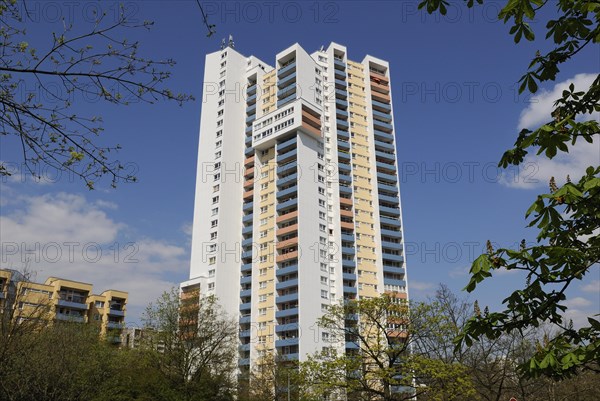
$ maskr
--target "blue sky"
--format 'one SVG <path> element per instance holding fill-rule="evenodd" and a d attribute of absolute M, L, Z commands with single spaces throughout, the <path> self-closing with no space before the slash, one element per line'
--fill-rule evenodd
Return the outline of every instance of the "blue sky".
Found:
<path fill-rule="evenodd" d="M 174 91 L 192 93 L 198 99 L 181 107 L 167 103 L 118 107 L 78 98 L 74 107 L 79 113 L 103 115 L 105 131 L 100 141 L 124 146 L 118 157 L 140 178 L 138 184 L 121 183 L 116 190 L 109 189 L 109 181 L 99 183 L 97 191 L 86 191 L 84 184 L 63 174 L 52 182 L 35 183 L 17 168 L 14 178 L 2 180 L 0 196 L 1 215 L 2 266 L 22 269 L 24 257 L 9 247 L 16 243 L 19 251 L 33 247 L 29 268 L 42 280 L 53 274 L 92 282 L 98 291 L 109 287 L 131 292 L 129 322 L 136 323 L 145 304 L 170 287 L 187 278 L 202 89 L 204 54 L 218 50 L 221 38 L 233 34 L 237 50 L 273 64 L 276 53 L 298 41 L 309 53 L 333 41 L 347 46 L 350 59 L 361 61 L 366 53 L 390 61 L 409 280 L 412 298 L 425 299 L 441 281 L 457 292 L 466 284 L 469 262 L 483 250 L 487 239 L 503 246 L 516 246 L 521 239 L 534 240 L 535 231 L 525 229 L 524 213 L 538 192 L 545 190 L 550 176 L 575 176 L 584 166 L 600 162 L 598 143 L 577 149 L 570 156 L 551 163 L 531 158 L 525 166 L 502 172 L 495 167 L 503 151 L 512 145 L 519 128 L 542 122 L 561 87 L 546 83 L 538 96 L 516 95 L 516 84 L 536 50 L 548 47 L 543 43 L 514 44 L 505 25 L 493 19 L 502 2 L 494 2 L 470 11 L 459 2 L 453 3 L 447 19 L 421 13 L 412 1 L 202 2 L 218 33 L 208 38 L 195 0 L 124 2 L 137 19 L 156 21 L 152 30 L 133 34 L 142 42 L 141 53 L 153 58 L 174 58 L 177 62 L 169 85 Z M 45 48 L 50 44 L 50 32 L 61 29 L 57 14 L 70 18 L 78 29 L 89 25 L 90 2 L 29 2 L 32 21 L 27 24 L 30 46 Z M 556 83 L 573 80 L 584 85 L 599 71 L 600 53 L 597 47 L 588 49 L 561 70 Z M 600 277 L 597 270 L 587 282 L 576 286 L 573 317 L 577 320 L 599 307 Z M 504 272 L 470 297 L 494 308 L 520 278 Z M 20 163 L 18 145 L 3 137 L 0 160 Z M 101 2 L 110 19 L 117 3 Z M 72 259 L 64 242 L 75 242 Z M 96 243 L 102 247 L 102 257 L 95 260 Z M 533 24 L 538 36 L 543 37 L 542 26 Z M 61 255 L 54 256 L 56 242 Z"/>

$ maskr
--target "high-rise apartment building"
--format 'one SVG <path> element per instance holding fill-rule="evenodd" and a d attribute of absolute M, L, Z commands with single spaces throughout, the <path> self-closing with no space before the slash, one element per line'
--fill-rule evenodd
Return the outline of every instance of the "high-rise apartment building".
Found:
<path fill-rule="evenodd" d="M 333 43 L 327 48 L 310 54 L 297 44 L 277 53 L 274 68 L 253 56 L 245 57 L 230 45 L 206 56 L 194 216 L 190 279 L 181 285 L 183 293 L 200 290 L 200 296 L 215 295 L 227 312 L 239 320 L 239 364 L 242 369 L 252 364 L 264 351 L 274 351 L 283 359 L 299 360 L 326 347 L 353 348 L 353 343 L 331 344 L 327 333 L 319 331 L 316 323 L 330 305 L 349 299 L 374 297 L 386 291 L 406 299 L 407 292 L 389 66 L 386 61 L 370 56 L 359 62 L 348 60 L 345 46 Z"/>

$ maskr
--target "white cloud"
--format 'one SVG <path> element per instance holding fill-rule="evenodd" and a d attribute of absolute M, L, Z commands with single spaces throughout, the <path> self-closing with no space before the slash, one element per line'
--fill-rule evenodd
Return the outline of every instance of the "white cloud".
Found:
<path fill-rule="evenodd" d="M 425 282 L 414 280 L 409 280 L 409 291 L 413 291 L 411 290 L 422 292 L 429 292 L 435 288 L 437 284 L 430 282 Z"/>
<path fill-rule="evenodd" d="M 570 146 L 570 153 L 560 153 L 551 160 L 547 159 L 544 155 L 538 156 L 531 152 L 526 156 L 523 163 L 517 167 L 509 167 L 502 176 L 500 181 L 503 185 L 513 188 L 526 189 L 547 186 L 550 178 L 554 176 L 559 186 L 565 182 L 568 174 L 575 180 L 582 175 L 587 167 L 600 164 L 600 143 L 596 142 L 591 144 L 581 140 L 574 146 Z M 521 114 L 518 125 L 519 129 L 528 128 L 535 128 L 551 119 L 551 112 L 554 108 L 553 103 L 562 96 L 562 91 L 567 89 L 572 82 L 577 90 L 587 90 L 595 78 L 596 74 L 578 74 L 571 79 L 556 84 L 552 90 L 542 90 L 533 98 L 531 103 Z M 598 119 L 598 113 L 594 113 L 594 118 Z"/>
<path fill-rule="evenodd" d="M 589 292 L 597 294 L 600 294 L 600 280 L 594 280 L 589 283 L 582 285 L 581 290 L 584 292 Z"/>
<path fill-rule="evenodd" d="M 541 90 L 532 98 L 529 106 L 521 113 L 518 125 L 519 129 L 527 128 L 532 129 L 542 124 L 551 119 L 551 112 L 554 108 L 554 102 L 558 99 L 562 97 L 562 92 L 568 89 L 571 83 L 573 83 L 577 91 L 587 91 L 598 74 L 589 74 L 583 73 L 576 75 L 572 78 L 556 84 L 552 90 Z"/>
<path fill-rule="evenodd" d="M 585 298 L 581 297 L 576 297 L 569 299 L 564 303 L 570 308 L 580 308 L 588 306 L 592 304 L 592 302 Z"/>
<path fill-rule="evenodd" d="M 168 242 L 146 237 L 137 238 L 131 236 L 128 226 L 111 218 L 109 212 L 117 207 L 112 203 L 103 201 L 90 203 L 81 195 L 59 193 L 33 197 L 21 196 L 0 217 L 1 266 L 19 269 L 26 267 L 31 271 L 37 272 L 37 281 L 43 281 L 51 275 L 92 283 L 96 294 L 110 288 L 129 291 L 128 322 L 139 322 L 140 315 L 146 305 L 157 298 L 162 292 L 178 284 L 179 280 L 184 279 L 189 266 L 189 260 L 186 249 Z"/>

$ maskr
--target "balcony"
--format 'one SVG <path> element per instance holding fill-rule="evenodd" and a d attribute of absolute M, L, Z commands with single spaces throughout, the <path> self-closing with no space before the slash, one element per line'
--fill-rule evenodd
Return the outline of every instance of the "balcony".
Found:
<path fill-rule="evenodd" d="M 349 126 L 348 122 L 344 120 L 336 119 L 337 126 L 342 128 L 343 129 L 347 130 L 349 127 Z"/>
<path fill-rule="evenodd" d="M 290 353 L 288 354 L 279 354 L 279 357 L 284 360 L 289 361 L 295 361 L 299 360 L 299 354 L 297 353 Z"/>
<path fill-rule="evenodd" d="M 393 182 L 397 182 L 397 177 L 396 175 L 388 174 L 378 171 L 377 174 L 377 178 L 380 179 Z"/>
<path fill-rule="evenodd" d="M 251 296 L 252 292 L 252 290 L 251 289 L 247 289 L 245 290 L 241 290 L 240 293 L 240 298 L 249 297 Z"/>
<path fill-rule="evenodd" d="M 384 285 L 392 285 L 396 286 L 405 287 L 406 285 L 406 281 L 404 280 L 395 279 L 389 278 L 384 276 Z"/>
<path fill-rule="evenodd" d="M 289 346 L 298 345 L 299 341 L 299 338 L 297 337 L 293 338 L 291 338 L 276 340 L 275 342 L 275 346 L 276 348 L 280 348 L 285 346 Z"/>
<path fill-rule="evenodd" d="M 336 109 L 336 112 L 337 116 L 341 116 L 347 119 L 348 117 L 348 112 L 340 109 Z"/>
<path fill-rule="evenodd" d="M 353 260 L 342 259 L 342 266 L 344 267 L 348 267 L 355 268 L 356 266 L 356 262 Z"/>
<path fill-rule="evenodd" d="M 352 192 L 352 188 L 347 186 L 344 186 L 340 185 L 339 188 L 340 193 L 351 194 Z"/>
<path fill-rule="evenodd" d="M 385 150 L 394 151 L 395 149 L 395 147 L 393 143 L 389 143 L 377 140 L 374 140 L 375 144 L 378 149 L 376 150 Z"/>
<path fill-rule="evenodd" d="M 249 338 L 251 335 L 251 330 L 241 330 L 239 333 L 239 337 L 242 338 Z"/>
<path fill-rule="evenodd" d="M 241 253 L 241 258 L 244 259 L 248 258 L 252 258 L 252 250 L 247 250 L 249 251 L 245 251 Z"/>
<path fill-rule="evenodd" d="M 336 79 L 334 80 L 336 88 L 338 87 L 342 88 L 346 88 L 347 87 L 347 83 L 345 81 L 338 79 Z"/>
<path fill-rule="evenodd" d="M 343 291 L 344 293 L 353 294 L 357 294 L 357 288 L 355 287 L 347 286 L 343 286 Z"/>
<path fill-rule="evenodd" d="M 252 95 L 247 97 L 246 100 L 247 104 L 255 104 L 257 98 L 257 94 L 255 93 Z"/>
<path fill-rule="evenodd" d="M 246 155 L 244 156 L 249 156 L 253 155 L 254 151 L 254 149 L 250 147 L 248 148 L 246 148 L 244 154 Z"/>
<path fill-rule="evenodd" d="M 125 311 L 118 309 L 114 309 L 110 308 L 108 314 L 111 316 L 124 317 L 125 315 Z"/>
<path fill-rule="evenodd" d="M 354 342 L 346 342 L 345 345 L 345 349 L 350 350 L 358 350 L 359 348 L 358 344 Z"/>
<path fill-rule="evenodd" d="M 122 329 L 126 327 L 126 326 L 124 322 L 113 322 L 109 321 L 108 323 L 107 321 L 107 328 L 112 329 Z"/>
<path fill-rule="evenodd" d="M 297 182 L 298 176 L 298 174 L 297 173 L 293 173 L 283 178 L 278 179 L 277 182 L 277 186 L 280 187 L 286 185 Z"/>
<path fill-rule="evenodd" d="M 241 303 L 240 306 L 239 310 L 242 311 L 246 311 L 251 309 L 251 302 L 246 302 L 248 303 Z"/>
<path fill-rule="evenodd" d="M 253 94 L 256 94 L 257 85 L 255 84 L 251 84 L 253 85 L 248 86 L 246 92 L 247 95 L 249 96 Z"/>
<path fill-rule="evenodd" d="M 297 323 L 291 323 L 287 324 L 277 325 L 275 331 L 277 333 L 288 331 L 292 331 L 300 329 L 299 328 L 299 324 Z"/>
<path fill-rule="evenodd" d="M 347 75 L 345 71 L 344 70 L 334 69 L 335 77 L 336 78 L 342 79 L 346 79 Z"/>
<path fill-rule="evenodd" d="M 281 215 L 276 218 L 276 223 L 278 224 L 283 223 L 290 220 L 294 219 L 298 217 L 298 212 L 297 210 L 295 211 L 284 214 Z"/>
<path fill-rule="evenodd" d="M 341 239 L 344 241 L 354 242 L 354 236 L 349 234 L 341 234 Z"/>
<path fill-rule="evenodd" d="M 285 227 L 279 228 L 278 227 L 277 234 L 278 236 L 292 233 L 298 230 L 298 225 L 297 223 Z"/>
<path fill-rule="evenodd" d="M 385 191 L 393 193 L 398 193 L 398 191 L 397 187 L 393 185 L 389 185 L 378 182 L 378 188 L 380 192 L 383 191 Z"/>
<path fill-rule="evenodd" d="M 383 272 L 386 273 L 401 275 L 405 274 L 405 269 L 402 267 L 388 266 L 384 264 L 383 267 Z"/>
<path fill-rule="evenodd" d="M 352 273 L 343 273 L 343 280 L 352 281 L 356 281 L 357 279 L 357 278 L 356 274 Z"/>
<path fill-rule="evenodd" d="M 381 224 L 387 224 L 385 225 L 400 227 L 400 221 L 396 219 L 392 219 L 384 217 L 380 217 L 380 220 Z"/>
<path fill-rule="evenodd" d="M 277 106 L 278 108 L 284 106 L 284 105 L 293 101 L 296 100 L 296 93 L 293 94 L 277 101 Z"/>
<path fill-rule="evenodd" d="M 376 151 L 376 157 L 378 157 L 382 159 L 390 160 L 393 163 L 395 160 L 395 155 L 392 153 L 387 153 L 380 151 Z"/>
<path fill-rule="evenodd" d="M 246 202 L 243 206 L 243 211 L 246 212 L 253 210 L 253 202 Z"/>
<path fill-rule="evenodd" d="M 57 306 L 62 306 L 67 307 L 72 309 L 87 310 L 89 306 L 86 303 L 82 302 L 76 302 L 59 299 L 57 304 L 59 305 Z"/>
<path fill-rule="evenodd" d="M 296 136 L 293 136 L 293 137 L 289 139 L 284 141 L 277 144 L 277 150 L 280 151 L 286 150 L 288 148 L 292 146 L 296 147 L 295 146 L 297 142 Z"/>
<path fill-rule="evenodd" d="M 281 67 L 278 71 L 277 73 L 278 79 L 282 79 L 282 78 L 287 76 L 293 72 L 295 72 L 296 64 L 295 59 L 294 61 Z"/>
<path fill-rule="evenodd" d="M 285 197 L 289 197 L 291 195 L 297 194 L 298 188 L 297 184 L 283 190 L 281 190 L 278 192 L 277 193 L 277 198 L 280 199 Z"/>
<path fill-rule="evenodd" d="M 383 235 L 395 238 L 402 238 L 402 234 L 401 231 L 394 231 L 385 229 L 381 229 L 381 235 Z"/>
<path fill-rule="evenodd" d="M 277 163 L 283 163 L 287 161 L 289 161 L 296 157 L 297 153 L 297 149 L 294 149 L 292 150 L 282 154 L 278 154 L 277 157 Z"/>
<path fill-rule="evenodd" d="M 282 166 L 279 166 L 277 169 L 277 174 L 280 175 L 284 173 L 289 171 L 296 170 L 297 164 L 296 162 L 293 162 Z"/>
<path fill-rule="evenodd" d="M 61 313 L 56 313 L 55 317 L 57 320 L 74 322 L 81 323 L 85 322 L 85 317 L 80 315 L 67 314 Z"/>
<path fill-rule="evenodd" d="M 379 206 L 379 213 L 383 213 L 387 214 L 391 216 L 395 216 L 399 217 L 400 215 L 400 209 L 391 207 L 383 206 Z"/>
<path fill-rule="evenodd" d="M 297 301 L 298 299 L 298 294 L 296 291 L 296 293 L 284 295 L 282 296 L 277 296 L 275 302 L 279 304 L 280 303 L 287 303 L 291 301 Z"/>
<path fill-rule="evenodd" d="M 350 247 L 342 247 L 342 254 L 354 255 L 355 253 L 355 249 Z"/>
<path fill-rule="evenodd" d="M 276 208 L 278 212 L 279 212 L 292 207 L 297 206 L 298 200 L 297 198 L 293 198 L 281 203 L 279 203 Z"/>
<path fill-rule="evenodd" d="M 243 227 L 242 232 L 242 234 L 246 235 L 248 234 L 252 234 L 253 230 L 253 226 L 246 226 L 248 227 Z"/>
<path fill-rule="evenodd" d="M 394 137 L 394 134 L 391 132 L 387 132 L 375 129 L 374 128 L 374 133 L 375 139 L 379 140 L 388 141 L 393 141 Z"/>
<path fill-rule="evenodd" d="M 338 108 L 347 109 L 348 105 L 348 104 L 347 100 L 336 98 L 336 105 Z"/>
<path fill-rule="evenodd" d="M 241 272 L 245 273 L 246 272 L 250 272 L 252 269 L 252 263 L 244 263 L 246 264 L 242 264 L 241 268 Z"/>
<path fill-rule="evenodd" d="M 335 90 L 336 96 L 336 100 L 337 98 L 342 99 L 347 99 L 347 91 L 338 89 Z"/>
<path fill-rule="evenodd" d="M 277 95 L 278 99 L 281 99 L 286 98 L 291 95 L 295 95 L 297 90 L 297 86 L 295 82 L 294 82 L 289 85 L 279 90 L 278 89 Z"/>
<path fill-rule="evenodd" d="M 249 351 L 251 347 L 251 344 L 249 343 L 245 343 L 247 344 L 243 344 L 239 345 L 239 351 Z"/>
<path fill-rule="evenodd" d="M 372 104 L 373 108 L 382 111 L 386 112 L 384 111 L 390 112 L 391 110 L 391 105 L 387 103 L 380 102 L 376 100 L 372 100 Z"/>
<path fill-rule="evenodd" d="M 344 70 L 346 69 L 346 65 L 342 60 L 335 58 L 334 59 L 334 67 L 335 69 Z"/>
<path fill-rule="evenodd" d="M 378 171 L 382 170 L 383 171 L 389 174 L 390 173 L 395 175 L 396 173 L 396 168 L 393 162 L 393 160 L 390 164 L 388 161 L 388 163 L 377 161 L 376 164 Z"/>
<path fill-rule="evenodd" d="M 248 124 L 255 120 L 255 115 L 252 115 L 248 117 L 245 120 L 246 124 Z"/>
<path fill-rule="evenodd" d="M 390 114 L 382 112 L 375 110 L 373 110 L 373 116 L 378 118 L 378 119 L 389 123 L 390 122 L 392 121 L 392 118 Z"/>
<path fill-rule="evenodd" d="M 278 290 L 282 290 L 287 288 L 296 287 L 298 286 L 298 279 L 293 279 L 285 281 L 281 282 L 278 282 L 276 285 L 276 289 Z"/>
<path fill-rule="evenodd" d="M 350 174 L 351 170 L 351 168 L 349 164 L 343 163 L 338 163 L 338 170 L 341 174 L 343 170 L 346 174 Z"/>
<path fill-rule="evenodd" d="M 348 131 L 346 130 L 339 129 L 337 130 L 338 138 L 342 138 L 346 140 L 349 140 L 350 137 Z"/>
<path fill-rule="evenodd" d="M 252 104 L 246 108 L 246 114 L 255 114 L 256 110 L 256 104 Z"/>
<path fill-rule="evenodd" d="M 391 131 L 393 130 L 393 126 L 390 124 L 386 122 L 381 121 L 376 119 L 373 120 L 374 129 L 386 130 Z"/>
<path fill-rule="evenodd" d="M 297 273 L 298 271 L 298 265 L 296 264 L 294 265 L 288 266 L 284 268 L 280 268 L 276 270 L 276 276 L 279 277 L 285 276 L 293 273 Z"/>
<path fill-rule="evenodd" d="M 244 215 L 243 218 L 243 222 L 244 224 L 251 223 L 253 220 L 253 213 L 249 213 L 251 214 Z"/>
<path fill-rule="evenodd" d="M 238 362 L 239 365 L 242 366 L 249 366 L 250 364 L 250 358 L 240 358 Z"/>
<path fill-rule="evenodd" d="M 245 316 L 240 316 L 239 321 L 240 324 L 246 324 L 251 322 L 251 316 L 249 315 Z"/>
<path fill-rule="evenodd" d="M 403 262 L 404 260 L 402 255 L 398 255 L 385 253 L 382 253 L 382 259 L 385 260 L 393 261 L 398 262 Z"/>
<path fill-rule="evenodd" d="M 279 263 L 287 261 L 290 261 L 298 258 L 298 251 L 291 251 L 293 252 L 288 252 L 284 254 L 281 254 L 276 257 L 276 262 Z"/>
<path fill-rule="evenodd" d="M 244 276 L 240 278 L 240 283 L 241 285 L 250 284 L 252 283 L 252 277 L 251 275 L 249 276 Z"/>
<path fill-rule="evenodd" d="M 245 129 L 245 133 L 247 134 L 251 134 L 253 130 L 253 127 L 251 126 L 247 126 Z"/>
<path fill-rule="evenodd" d="M 296 308 L 292 308 L 283 310 L 276 311 L 275 317 L 277 318 L 281 318 L 286 317 L 298 315 L 299 311 L 297 307 Z"/>
<path fill-rule="evenodd" d="M 278 80 L 277 87 L 280 88 L 285 86 L 294 80 L 295 83 L 296 74 L 295 72 L 293 73 L 288 75 Z"/>
<path fill-rule="evenodd" d="M 340 140 L 338 140 L 338 148 L 342 149 L 343 150 L 349 151 L 350 149 L 350 144 L 348 142 Z"/>

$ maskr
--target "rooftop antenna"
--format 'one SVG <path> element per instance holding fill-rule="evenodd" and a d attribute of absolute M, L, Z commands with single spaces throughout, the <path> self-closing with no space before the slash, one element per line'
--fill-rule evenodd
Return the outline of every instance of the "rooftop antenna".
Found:
<path fill-rule="evenodd" d="M 233 50 L 235 47 L 235 45 L 233 39 L 233 35 L 230 34 L 229 37 L 229 41 L 228 46 L 232 48 Z"/>
<path fill-rule="evenodd" d="M 226 45 L 226 40 L 224 37 L 221 42 L 220 50 L 221 48 L 221 50 L 225 49 Z"/>
<path fill-rule="evenodd" d="M 324 45 L 322 45 L 320 49 L 320 52 L 323 52 L 324 50 Z"/>

